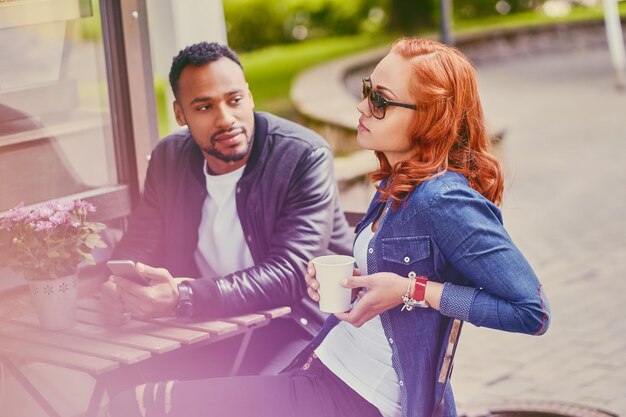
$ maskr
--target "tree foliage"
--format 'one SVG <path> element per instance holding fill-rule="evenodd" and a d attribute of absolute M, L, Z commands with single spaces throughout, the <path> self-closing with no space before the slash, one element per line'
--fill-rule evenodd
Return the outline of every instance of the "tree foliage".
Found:
<path fill-rule="evenodd" d="M 224 7 L 229 43 L 236 51 L 248 51 L 272 45 L 291 43 L 309 39 L 318 39 L 328 37 L 381 32 L 400 33 L 409 35 L 437 30 L 440 16 L 440 0 L 224 0 Z M 541 6 L 547 0 L 451 0 L 452 13 L 455 20 L 472 19 L 503 14 L 508 14 L 530 10 Z"/>
<path fill-rule="evenodd" d="M 390 0 L 388 5 L 390 18 L 389 21 L 389 27 L 394 30 L 409 34 L 418 31 L 424 31 L 432 29 L 436 26 L 436 22 L 438 6 L 438 1 L 434 0 L 421 0 L 417 1 L 411 0 Z"/>

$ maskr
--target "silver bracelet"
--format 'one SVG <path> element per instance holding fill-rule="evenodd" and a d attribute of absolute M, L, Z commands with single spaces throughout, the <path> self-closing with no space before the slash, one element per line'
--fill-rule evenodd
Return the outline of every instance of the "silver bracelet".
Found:
<path fill-rule="evenodd" d="M 406 292 L 402 297 L 403 305 L 401 311 L 407 310 L 408 311 L 412 311 L 416 303 L 412 296 L 413 292 L 414 292 L 415 286 L 416 277 L 410 277 Z"/>

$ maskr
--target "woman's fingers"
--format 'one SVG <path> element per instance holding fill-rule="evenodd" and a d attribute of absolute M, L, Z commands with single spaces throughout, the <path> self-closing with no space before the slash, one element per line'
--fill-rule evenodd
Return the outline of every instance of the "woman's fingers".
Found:
<path fill-rule="evenodd" d="M 310 261 L 307 266 L 305 277 L 305 279 L 307 283 L 307 285 L 310 281 L 315 279 L 315 275 L 316 273 L 315 268 L 312 261 Z"/>
<path fill-rule="evenodd" d="M 319 293 L 315 290 L 314 290 L 310 287 L 307 288 L 307 293 L 310 298 L 314 301 L 319 302 Z"/>
<path fill-rule="evenodd" d="M 315 302 L 319 302 L 319 295 L 317 291 L 319 288 L 319 282 L 315 278 L 316 271 L 312 261 L 310 261 L 307 266 L 307 268 L 305 276 L 305 280 L 307 284 L 307 293 L 310 298 Z"/>

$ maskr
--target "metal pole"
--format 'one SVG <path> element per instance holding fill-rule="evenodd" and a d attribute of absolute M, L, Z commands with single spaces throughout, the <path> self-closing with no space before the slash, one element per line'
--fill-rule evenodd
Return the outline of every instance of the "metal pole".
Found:
<path fill-rule="evenodd" d="M 452 9 L 452 0 L 440 0 L 440 34 L 441 42 L 449 45 L 453 45 L 454 41 L 451 29 L 452 21 L 451 13 Z"/>
<path fill-rule="evenodd" d="M 608 44 L 612 62 L 615 71 L 616 81 L 616 87 L 622 91 L 626 86 L 626 56 L 620 18 L 616 0 L 603 0 L 605 26 Z"/>

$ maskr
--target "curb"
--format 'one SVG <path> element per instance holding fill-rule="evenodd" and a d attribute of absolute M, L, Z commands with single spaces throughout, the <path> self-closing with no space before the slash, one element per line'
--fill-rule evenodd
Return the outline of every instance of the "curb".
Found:
<path fill-rule="evenodd" d="M 340 140 L 335 138 L 337 131 L 354 133 L 359 115 L 356 106 L 359 100 L 346 89 L 345 80 L 353 74 L 372 65 L 387 53 L 389 45 L 377 48 L 325 63 L 300 73 L 294 80 L 290 92 L 290 99 L 298 112 L 314 124 L 321 125 L 325 136 L 335 151 L 342 150 Z M 456 44 L 475 63 L 514 57 L 520 58 L 528 55 L 594 47 L 606 43 L 603 20 L 589 20 L 564 23 L 553 23 L 537 26 L 514 28 L 499 28 L 457 35 Z M 335 158 L 335 168 L 336 178 L 342 188 L 349 181 L 362 177 L 377 168 L 377 160 L 371 151 L 356 150 L 345 156 Z M 501 141 L 503 128 L 497 127 L 495 138 Z M 364 151 L 371 155 L 365 157 Z"/>
<path fill-rule="evenodd" d="M 585 405 L 556 401 L 528 400 L 530 401 L 515 401 L 486 405 L 477 405 L 465 411 L 459 412 L 459 417 L 619 417 L 614 413 Z"/>
<path fill-rule="evenodd" d="M 513 57 L 521 57 L 541 53 L 553 53 L 559 51 L 595 47 L 601 44 L 606 45 L 606 38 L 603 20 L 589 20 L 564 23 L 553 23 L 537 26 L 531 26 L 516 28 L 498 28 L 457 35 L 455 46 L 462 50 L 475 63 Z M 346 129 L 355 130 L 358 114 L 356 110 L 357 98 L 346 89 L 345 81 L 348 76 L 362 69 L 370 66 L 385 55 L 391 46 L 387 45 L 325 63 L 298 74 L 294 80 L 290 92 L 290 99 L 298 112 L 308 119 Z M 434 36 L 423 36 L 430 39 Z"/>

